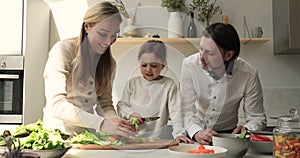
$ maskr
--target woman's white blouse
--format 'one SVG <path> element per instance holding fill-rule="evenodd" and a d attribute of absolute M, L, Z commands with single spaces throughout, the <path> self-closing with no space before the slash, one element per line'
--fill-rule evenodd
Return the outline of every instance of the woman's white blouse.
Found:
<path fill-rule="evenodd" d="M 66 40 L 57 42 L 53 47 L 49 53 L 49 56 L 45 67 L 44 74 L 46 105 L 43 110 L 44 115 L 43 116 L 44 123 L 46 128 L 60 129 L 61 131 L 72 135 L 74 132 L 79 133 L 88 128 L 99 130 L 101 124 L 105 117 L 116 116 L 112 103 L 111 88 L 108 89 L 102 96 L 98 97 L 95 90 L 95 82 L 93 77 L 89 77 L 88 85 L 84 88 L 80 90 L 74 88 L 72 80 L 72 61 L 74 60 L 76 52 L 73 51 L 76 43 L 76 38 Z M 94 114 L 94 106 L 96 112 Z"/>

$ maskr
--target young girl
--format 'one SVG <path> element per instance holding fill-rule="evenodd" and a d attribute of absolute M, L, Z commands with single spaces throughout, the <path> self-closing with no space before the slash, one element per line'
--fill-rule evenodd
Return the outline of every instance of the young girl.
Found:
<path fill-rule="evenodd" d="M 185 131 L 182 124 L 182 117 L 180 111 L 180 98 L 178 89 L 176 83 L 170 78 L 163 76 L 160 74 L 167 64 L 166 57 L 166 46 L 162 41 L 156 40 L 149 40 L 142 45 L 139 51 L 138 58 L 140 65 L 140 69 L 142 76 L 135 77 L 129 80 L 126 85 L 124 90 L 122 99 L 117 103 L 117 110 L 120 117 L 129 119 L 133 117 L 138 118 L 139 130 L 139 134 L 144 137 L 153 138 L 157 138 L 163 131 L 165 129 L 170 115 L 173 127 L 172 135 L 177 141 L 181 141 L 187 143 L 192 143 L 194 142 L 185 136 Z M 142 117 L 161 117 L 157 120 L 148 122 L 143 121 Z"/>

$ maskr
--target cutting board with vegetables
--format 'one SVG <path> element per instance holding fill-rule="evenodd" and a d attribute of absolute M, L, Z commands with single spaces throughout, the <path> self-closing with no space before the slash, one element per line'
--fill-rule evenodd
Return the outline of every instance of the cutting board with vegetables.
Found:
<path fill-rule="evenodd" d="M 159 139 L 155 139 L 149 141 L 137 143 L 134 142 L 130 143 L 125 143 L 127 144 L 117 146 L 113 145 L 106 145 L 88 144 L 73 144 L 72 147 L 74 149 L 93 150 L 135 150 L 154 149 L 160 149 L 167 148 L 171 146 L 175 146 L 179 144 L 179 143 L 173 140 Z"/>

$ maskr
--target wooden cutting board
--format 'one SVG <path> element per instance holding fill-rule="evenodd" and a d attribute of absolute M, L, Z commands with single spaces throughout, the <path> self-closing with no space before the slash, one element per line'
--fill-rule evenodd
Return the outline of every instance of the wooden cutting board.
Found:
<path fill-rule="evenodd" d="M 93 144 L 73 144 L 72 147 L 73 149 L 92 150 L 135 150 L 154 149 L 160 149 L 167 148 L 171 146 L 175 146 L 179 144 L 179 143 L 173 140 L 159 139 L 151 141 L 140 143 L 132 143 L 120 146 L 104 146 Z"/>

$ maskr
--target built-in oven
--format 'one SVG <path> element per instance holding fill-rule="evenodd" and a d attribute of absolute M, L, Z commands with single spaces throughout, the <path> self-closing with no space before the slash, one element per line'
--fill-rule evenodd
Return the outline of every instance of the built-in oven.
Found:
<path fill-rule="evenodd" d="M 22 124 L 23 122 L 23 84 L 24 74 L 23 63 L 24 59 L 23 56 L 0 56 L 0 124 Z"/>

